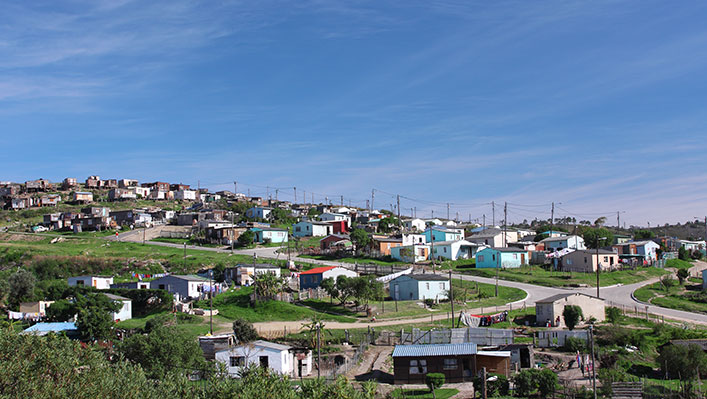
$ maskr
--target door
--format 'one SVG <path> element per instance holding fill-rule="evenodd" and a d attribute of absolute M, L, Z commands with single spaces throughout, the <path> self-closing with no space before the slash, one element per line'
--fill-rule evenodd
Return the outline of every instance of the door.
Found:
<path fill-rule="evenodd" d="M 526 263 L 526 259 L 525 261 L 526 256 L 525 254 L 521 254 L 521 265 L 525 265 Z"/>
<path fill-rule="evenodd" d="M 399 288 L 399 284 L 395 284 L 394 287 L 394 297 L 397 301 L 398 300 L 400 299 Z"/>

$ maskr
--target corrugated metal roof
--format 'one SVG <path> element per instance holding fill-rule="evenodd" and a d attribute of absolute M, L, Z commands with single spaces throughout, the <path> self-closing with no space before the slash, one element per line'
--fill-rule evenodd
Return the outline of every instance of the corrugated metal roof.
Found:
<path fill-rule="evenodd" d="M 330 270 L 337 268 L 339 266 L 323 266 L 325 267 L 320 267 L 301 272 L 300 275 L 313 274 L 319 274 L 324 272 Z"/>
<path fill-rule="evenodd" d="M 392 356 L 395 357 L 413 357 L 436 356 L 463 355 L 471 355 L 477 353 L 477 345 L 473 343 L 462 343 L 458 344 L 435 344 L 413 345 L 399 345 L 395 346 Z"/>
<path fill-rule="evenodd" d="M 26 332 L 56 332 L 72 330 L 77 330 L 75 323 L 71 322 L 40 322 L 24 330 Z"/>

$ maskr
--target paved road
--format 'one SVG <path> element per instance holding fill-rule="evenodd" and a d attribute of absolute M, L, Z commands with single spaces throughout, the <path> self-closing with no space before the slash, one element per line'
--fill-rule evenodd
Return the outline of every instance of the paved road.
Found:
<path fill-rule="evenodd" d="M 633 291 L 645 285 L 657 282 L 659 278 L 655 278 L 634 284 L 600 288 L 600 296 L 607 300 L 608 304 L 629 309 L 636 308 L 644 313 L 648 305 L 648 312 L 657 315 L 676 320 L 707 325 L 707 315 L 643 304 L 634 299 L 632 295 Z M 553 295 L 575 291 L 584 293 L 592 296 L 596 296 L 596 288 L 587 288 L 575 289 L 547 287 L 524 283 L 502 280 L 497 283 L 501 286 L 523 289 L 528 295 L 524 301 L 526 306 L 534 306 L 536 301 Z M 286 255 L 277 253 L 278 247 L 264 247 L 244 250 L 233 250 L 234 254 L 253 256 L 254 254 L 259 258 L 286 259 Z M 115 236 L 106 237 L 106 239 L 114 240 L 142 242 L 142 230 L 135 230 Z M 314 264 L 350 267 L 351 263 L 346 263 L 295 257 L 290 258 L 296 262 L 302 262 Z M 473 276 L 454 274 L 454 278 L 491 284 L 495 284 L 495 279 Z M 231 253 L 230 249 L 205 247 L 188 245 L 186 249 L 211 251 L 222 253 Z M 690 275 L 697 275 L 702 270 L 707 269 L 707 263 L 698 261 L 694 267 L 690 269 Z M 148 241 L 149 244 L 168 247 L 183 248 L 183 245 L 163 242 Z M 349 323 L 339 323 L 347 326 L 342 328 L 356 328 L 367 327 L 358 323 L 354 327 Z M 412 319 L 397 324 L 414 323 L 416 319 Z M 383 325 L 381 321 L 373 325 Z"/>

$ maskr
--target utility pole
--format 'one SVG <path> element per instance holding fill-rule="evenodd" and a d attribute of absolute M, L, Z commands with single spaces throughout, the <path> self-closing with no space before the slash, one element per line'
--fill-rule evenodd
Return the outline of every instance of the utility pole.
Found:
<path fill-rule="evenodd" d="M 303 190 L 303 201 L 306 207 L 307 204 L 306 201 L 306 192 L 307 191 Z"/>
<path fill-rule="evenodd" d="M 595 361 L 594 343 L 593 324 L 590 324 L 589 329 L 591 343 L 592 361 L 592 383 L 594 395 L 594 399 L 597 399 L 596 382 Z"/>
<path fill-rule="evenodd" d="M 434 239 L 433 226 L 429 226 L 430 234 L 430 246 L 431 244 L 430 251 L 430 256 L 432 260 L 432 270 L 434 275 L 435 273 L 435 267 L 434 246 Z M 413 254 L 413 260 L 414 258 L 414 252 Z M 414 251 L 414 247 L 413 245 L 413 249 Z"/>
<path fill-rule="evenodd" d="M 507 202 L 504 202 L 504 218 L 503 237 L 503 247 L 507 247 Z"/>
<path fill-rule="evenodd" d="M 431 217 L 434 218 L 434 210 L 435 209 L 431 210 Z"/>
<path fill-rule="evenodd" d="M 270 195 L 269 190 L 269 186 L 266 186 L 266 197 L 268 197 L 269 199 Z"/>
<path fill-rule="evenodd" d="M 456 212 L 456 214 L 455 221 L 459 221 L 459 212 Z"/>
<path fill-rule="evenodd" d="M 621 229 L 620 218 L 620 213 L 621 212 L 617 211 L 617 228 Z"/>
<path fill-rule="evenodd" d="M 416 207 L 414 207 L 414 216 L 416 219 Z"/>
<path fill-rule="evenodd" d="M 447 220 L 449 220 L 450 216 L 450 205 L 449 203 L 445 204 L 447 205 Z"/>
<path fill-rule="evenodd" d="M 341 200 L 341 201 L 340 205 L 343 206 L 344 204 L 344 199 L 342 194 L 340 198 Z"/>
<path fill-rule="evenodd" d="M 210 310 L 210 317 L 209 321 L 210 327 L 210 335 L 214 336 L 213 335 L 213 291 L 214 293 L 213 286 L 213 264 L 209 274 L 210 278 L 209 283 Z"/>
<path fill-rule="evenodd" d="M 483 214 L 483 227 L 486 227 L 486 216 L 487 215 Z"/>
<path fill-rule="evenodd" d="M 183 254 L 184 267 L 186 270 L 186 256 L 187 252 L 186 250 L 187 244 L 188 243 L 184 242 L 184 256 Z"/>
<path fill-rule="evenodd" d="M 232 255 L 234 250 L 235 232 L 235 228 L 234 224 L 235 212 L 233 211 L 231 211 L 231 223 L 232 221 L 231 230 L 231 235 L 230 239 L 231 243 L 231 253 Z"/>
<path fill-rule="evenodd" d="M 492 227 L 495 227 L 495 201 L 492 201 Z"/>
<path fill-rule="evenodd" d="M 275 198 L 276 202 L 278 201 L 278 197 L 279 189 L 276 189 L 275 192 Z"/>
<path fill-rule="evenodd" d="M 321 371 L 320 364 L 321 357 L 320 348 L 320 324 L 317 324 L 317 328 L 316 326 L 317 332 L 317 377 L 320 378 L 320 369 Z"/>
<path fill-rule="evenodd" d="M 375 189 L 372 189 L 371 198 L 371 204 L 370 202 L 371 210 L 370 208 L 371 212 L 374 208 Z"/>
<path fill-rule="evenodd" d="M 370 212 L 370 200 L 367 199 L 366 202 L 366 210 L 367 208 Z"/>
<path fill-rule="evenodd" d="M 237 194 L 237 183 L 238 182 L 234 181 L 234 194 Z"/>
<path fill-rule="evenodd" d="M 554 236 L 553 235 L 554 225 L 554 212 L 555 204 L 556 203 L 552 202 L 551 215 L 551 222 L 550 237 Z"/>
<path fill-rule="evenodd" d="M 454 313 L 454 302 L 452 281 L 452 271 L 450 268 L 449 273 L 450 294 L 451 312 L 451 328 L 454 328 L 454 321 L 455 320 Z"/>
<path fill-rule="evenodd" d="M 401 196 L 397 195 L 397 213 L 399 224 L 399 225 L 402 229 L 401 215 L 400 204 L 400 197 Z"/>
<path fill-rule="evenodd" d="M 294 198 L 293 205 L 297 203 L 297 198 L 296 187 L 293 187 L 294 194 Z"/>
<path fill-rule="evenodd" d="M 311 193 L 312 203 L 313 206 L 314 204 L 314 193 Z"/>

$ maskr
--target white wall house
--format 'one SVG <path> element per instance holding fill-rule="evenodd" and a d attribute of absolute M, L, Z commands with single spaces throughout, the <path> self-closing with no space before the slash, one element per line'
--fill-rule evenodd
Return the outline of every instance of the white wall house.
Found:
<path fill-rule="evenodd" d="M 272 211 L 272 208 L 266 207 L 254 207 L 247 210 L 246 211 L 245 215 L 249 218 L 254 218 L 267 219 Z"/>
<path fill-rule="evenodd" d="M 338 213 L 323 213 L 318 217 L 320 221 L 326 222 L 335 221 L 345 221 L 347 222 L 347 226 L 350 227 L 351 225 L 351 219 L 349 215 Z"/>
<path fill-rule="evenodd" d="M 426 244 L 427 240 L 425 234 L 419 233 L 405 233 L 403 234 L 402 235 L 402 244 L 403 246 L 419 244 Z"/>
<path fill-rule="evenodd" d="M 174 191 L 174 199 L 177 200 L 196 200 L 196 191 L 192 190 L 176 190 L 178 191 Z"/>
<path fill-rule="evenodd" d="M 403 221 L 403 225 L 406 229 L 410 230 L 414 230 L 422 232 L 426 229 L 426 225 L 424 220 L 417 218 L 407 220 Z"/>
<path fill-rule="evenodd" d="M 209 283 L 207 279 L 193 275 L 169 275 L 150 281 L 150 289 L 160 289 L 165 290 L 181 298 L 198 298 L 201 292 L 199 288 L 205 285 L 208 287 Z"/>
<path fill-rule="evenodd" d="M 132 300 L 121 296 L 110 294 L 105 294 L 108 298 L 116 302 L 120 302 L 122 306 L 120 310 L 117 312 L 112 313 L 113 320 L 117 322 L 120 321 L 127 320 L 132 318 Z"/>
<path fill-rule="evenodd" d="M 93 287 L 97 289 L 110 289 L 110 285 L 113 284 L 113 277 L 99 276 L 79 276 L 75 277 L 68 277 L 68 286 L 86 286 Z"/>
<path fill-rule="evenodd" d="M 301 221 L 293 225 L 293 236 L 297 237 L 314 236 L 327 236 L 333 233 L 333 226 L 330 224 L 325 222 L 307 221 Z"/>
<path fill-rule="evenodd" d="M 433 255 L 436 259 L 441 257 L 455 261 L 459 259 L 473 259 L 480 245 L 464 240 L 455 241 L 435 242 L 434 244 Z"/>
<path fill-rule="evenodd" d="M 257 274 L 270 273 L 275 275 L 280 278 L 281 275 L 281 271 L 280 267 L 269 264 L 258 264 L 254 265 L 239 265 L 236 270 L 236 284 L 243 286 L 248 286 L 252 285 L 253 281 L 253 277 Z"/>
<path fill-rule="evenodd" d="M 312 359 L 311 350 L 304 353 L 297 354 L 291 346 L 268 342 L 261 340 L 246 344 L 237 346 L 231 348 L 216 352 L 215 356 L 215 360 L 225 365 L 230 376 L 237 377 L 239 372 L 243 367 L 253 364 L 270 369 L 276 372 L 295 378 L 303 377 L 309 375 L 312 370 Z"/>
<path fill-rule="evenodd" d="M 571 249 L 580 250 L 586 249 L 585 243 L 583 238 L 579 236 L 575 235 L 568 235 L 570 236 L 554 237 L 550 237 L 542 240 L 541 242 L 545 244 L 545 251 L 558 251 L 567 248 Z"/>
<path fill-rule="evenodd" d="M 414 245 L 405 245 L 391 248 L 391 256 L 395 259 L 404 262 L 412 262 L 412 263 L 424 261 L 428 259 L 430 252 L 430 244 L 416 244 Z"/>

